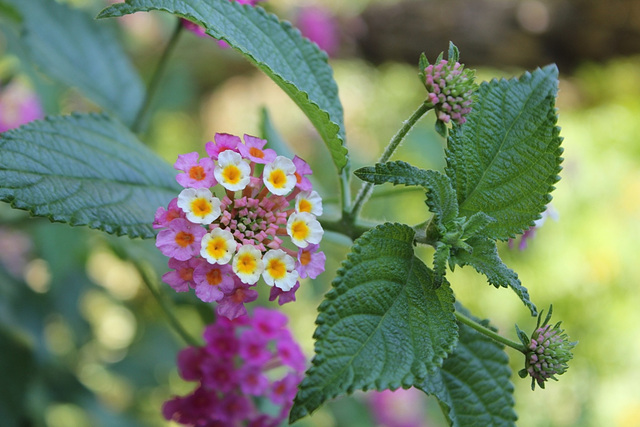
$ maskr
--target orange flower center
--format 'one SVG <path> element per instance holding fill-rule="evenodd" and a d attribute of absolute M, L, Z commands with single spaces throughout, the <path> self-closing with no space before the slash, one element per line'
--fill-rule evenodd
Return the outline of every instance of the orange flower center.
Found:
<path fill-rule="evenodd" d="M 187 232 L 181 231 L 180 231 L 176 234 L 175 239 L 175 241 L 178 245 L 182 247 L 186 247 L 192 244 L 195 240 L 195 238 L 193 234 Z"/>
<path fill-rule="evenodd" d="M 194 166 L 190 168 L 189 173 L 189 177 L 194 180 L 200 181 L 205 179 L 206 178 L 206 174 L 203 167 L 201 166 Z"/>
<path fill-rule="evenodd" d="M 250 155 L 254 157 L 260 158 L 260 159 L 264 158 L 264 152 L 260 149 L 255 147 L 251 147 L 249 151 Z"/>
<path fill-rule="evenodd" d="M 307 251 L 304 251 L 300 256 L 300 263 L 304 266 L 306 266 L 311 260 L 311 252 Z"/>
<path fill-rule="evenodd" d="M 206 274 L 206 278 L 208 283 L 213 286 L 216 286 L 220 284 L 222 280 L 222 275 L 219 269 L 212 269 Z"/>

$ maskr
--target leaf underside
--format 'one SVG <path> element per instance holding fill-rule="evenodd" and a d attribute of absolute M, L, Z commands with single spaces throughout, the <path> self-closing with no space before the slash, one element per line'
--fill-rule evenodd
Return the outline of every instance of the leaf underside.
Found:
<path fill-rule="evenodd" d="M 11 203 L 14 208 L 28 210 L 32 215 L 46 217 L 53 221 L 64 222 L 74 225 L 85 225 L 111 233 L 133 237 L 151 238 L 155 236 L 152 224 L 156 209 L 167 204 L 181 190 L 174 178 L 175 173 L 170 166 L 138 141 L 124 125 L 104 114 L 75 114 L 71 116 L 50 117 L 44 120 L 32 122 L 20 128 L 3 133 L 0 138 L 0 200 Z"/>
<path fill-rule="evenodd" d="M 457 329 L 453 312 L 454 296 L 447 282 L 435 290 L 432 281 L 432 273 L 413 253 L 414 231 L 406 225 L 386 223 L 366 233 L 356 241 L 319 310 L 316 333 L 316 354 L 296 397 L 290 415 L 292 422 L 312 412 L 328 399 L 357 390 L 406 388 L 422 380 L 441 363 L 456 342 Z"/>
<path fill-rule="evenodd" d="M 116 4 L 103 10 L 98 17 L 116 17 L 140 11 L 161 10 L 184 17 L 203 26 L 208 34 L 217 39 L 222 39 L 241 53 L 267 75 L 286 92 L 307 116 L 314 125 L 329 149 L 334 162 L 340 172 L 348 164 L 347 151 L 344 145 L 344 123 L 342 106 L 338 97 L 338 89 L 333 77 L 333 72 L 327 61 L 327 56 L 313 43 L 301 36 L 300 31 L 287 22 L 282 22 L 274 15 L 266 13 L 263 9 L 224 0 L 127 0 L 126 3 Z"/>
<path fill-rule="evenodd" d="M 80 90 L 82 94 L 127 124 L 132 123 L 143 101 L 144 88 L 140 79 L 124 51 L 119 45 L 116 33 L 107 23 L 97 21 L 85 12 L 56 1 L 46 0 L 9 0 L 21 13 L 23 18 L 23 30 L 21 36 L 23 47 L 30 60 L 38 66 L 41 71 L 58 81 Z"/>
<path fill-rule="evenodd" d="M 457 345 L 439 370 L 416 386 L 426 393 L 436 396 L 443 405 L 443 409 L 450 425 L 457 427 L 476 426 L 514 426 L 517 416 L 514 410 L 513 386 L 510 381 L 511 371 L 508 364 L 509 360 L 503 346 L 463 324 L 459 324 L 459 340 Z M 457 303 L 456 309 L 469 316 L 468 312 Z M 474 319 L 486 327 L 490 327 L 486 321 L 482 322 Z"/>
<path fill-rule="evenodd" d="M 457 194 L 460 216 L 470 217 L 477 212 L 484 212 L 496 220 L 485 229 L 489 237 L 499 240 L 505 240 L 528 229 L 544 210 L 551 198 L 550 194 L 559 178 L 562 151 L 555 107 L 555 97 L 557 92 L 558 72 L 556 67 L 552 65 L 511 80 L 493 80 L 480 86 L 473 111 L 464 125 L 453 127 L 448 141 L 446 174 L 450 177 Z"/>

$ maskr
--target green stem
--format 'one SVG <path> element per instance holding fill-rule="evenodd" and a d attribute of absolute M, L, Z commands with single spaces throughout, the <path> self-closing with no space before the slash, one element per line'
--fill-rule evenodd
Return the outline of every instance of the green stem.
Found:
<path fill-rule="evenodd" d="M 143 281 L 160 306 L 164 313 L 167 317 L 170 324 L 178 335 L 189 345 L 192 346 L 197 347 L 202 345 L 188 333 L 175 316 L 175 309 L 171 307 L 163 295 L 156 287 L 153 282 L 154 282 L 144 267 L 138 261 L 134 260 L 132 262 L 140 274 Z"/>
<path fill-rule="evenodd" d="M 404 122 L 402 127 L 398 131 L 392 138 L 377 163 L 386 163 L 390 158 L 409 132 L 415 125 L 423 115 L 427 113 L 432 108 L 425 103 L 422 103 L 409 119 Z M 364 183 L 359 192 L 353 205 L 353 207 L 349 215 L 352 220 L 355 220 L 364 204 L 369 198 L 373 190 L 374 184 L 372 183 Z"/>
<path fill-rule="evenodd" d="M 339 177 L 341 194 L 341 205 L 342 209 L 343 217 L 348 217 L 350 213 L 351 209 L 350 202 L 351 204 L 351 194 L 350 190 L 348 169 L 349 165 L 347 164 L 340 173 Z"/>
<path fill-rule="evenodd" d="M 501 344 L 508 346 L 525 354 L 527 350 L 525 348 L 522 344 L 508 339 L 504 337 L 485 327 L 464 315 L 457 311 L 455 311 L 455 315 L 458 320 L 459 321 L 464 324 L 485 335 Z"/>
<path fill-rule="evenodd" d="M 182 22 L 179 18 L 172 35 L 163 52 L 159 60 L 146 92 L 144 101 L 135 119 L 131 128 L 133 132 L 138 133 L 141 131 L 147 119 L 152 102 L 161 81 L 168 62 L 168 60 L 176 45 L 183 28 Z"/>

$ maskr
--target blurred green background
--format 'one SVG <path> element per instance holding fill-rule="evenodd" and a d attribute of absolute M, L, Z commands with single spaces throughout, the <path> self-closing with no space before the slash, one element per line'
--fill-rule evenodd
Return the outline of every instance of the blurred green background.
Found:
<path fill-rule="evenodd" d="M 561 320 L 571 339 L 579 341 L 568 372 L 542 390 L 531 391 L 529 380 L 520 380 L 515 373 L 523 364 L 522 356 L 510 350 L 519 426 L 640 426 L 640 325 L 640 265 L 637 246 L 640 233 L 640 56 L 627 55 L 598 62 L 586 59 L 568 72 L 560 68 L 559 120 L 565 153 L 562 173 L 552 203 L 560 218 L 547 221 L 523 252 L 503 244 L 499 251 L 507 265 L 516 271 L 540 310 L 554 304 L 554 320 Z M 164 316 L 127 257 L 134 254 L 150 261 L 159 276 L 168 269 L 151 241 L 132 241 L 34 218 L 1 204 L 0 213 L 0 393 L 0 418 L 18 426 L 167 426 L 160 413 L 161 403 L 173 394 L 188 392 L 193 386 L 180 380 L 175 367 L 175 354 L 184 345 L 170 329 Z M 216 132 L 259 134 L 264 107 L 293 152 L 307 160 L 314 170 L 314 184 L 325 200 L 326 215 L 337 212 L 337 183 L 325 147 L 305 117 L 280 89 L 231 50 L 220 49 L 213 40 L 184 33 L 170 63 L 147 131 L 140 137 L 172 164 L 178 154 L 193 151 L 204 153 L 204 145 Z M 374 163 L 385 144 L 425 96 L 414 65 L 389 60 L 374 66 L 350 47 L 331 60 L 343 104 L 352 169 Z M 514 323 L 530 332 L 536 323 L 512 291 L 495 289 L 468 267 L 448 276 L 459 300 L 477 316 L 491 318 L 502 334 L 515 340 Z M 328 257 L 326 273 L 301 285 L 297 302 L 281 307 L 290 317 L 290 326 L 309 357 L 314 353 L 312 337 L 316 310 L 351 242 L 343 237 L 326 233 L 322 246 Z M 136 14 L 120 21 L 124 44 L 147 82 L 174 24 L 170 16 L 159 14 Z M 52 82 L 7 52 L 0 38 L 0 78 L 17 73 L 30 78 L 50 115 L 95 107 L 76 92 Z M 364 209 L 364 216 L 377 221 L 423 222 L 428 214 L 421 191 L 406 191 L 382 186 Z M 424 168 L 443 169 L 443 140 L 433 130 L 434 116 L 425 116 L 394 157 Z M 332 402 L 296 426 L 376 426 L 367 408 L 368 395 L 361 393 Z M 172 299 L 179 318 L 195 336 L 200 334 L 209 310 L 192 295 L 177 295 L 166 285 L 161 289 Z M 350 23 L 372 2 L 363 0 L 346 3 L 337 0 L 318 3 Z M 479 80 L 520 75 L 521 66 L 476 65 Z M 293 19 L 301 3 L 290 0 L 270 0 L 264 5 L 284 18 Z M 428 414 L 427 426 L 446 425 L 433 399 L 421 398 Z M 100 1 L 69 1 L 94 13 L 105 4 Z M 420 249 L 423 259 L 430 263 L 429 249 Z M 357 191 L 360 182 L 353 180 L 353 192 Z"/>

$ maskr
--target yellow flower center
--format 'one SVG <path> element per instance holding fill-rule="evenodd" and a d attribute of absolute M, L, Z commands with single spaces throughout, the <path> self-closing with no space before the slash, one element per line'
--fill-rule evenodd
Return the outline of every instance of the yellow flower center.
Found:
<path fill-rule="evenodd" d="M 255 270 L 257 266 L 256 259 L 250 254 L 241 254 L 238 259 L 237 268 L 240 273 L 247 274 L 252 274 Z"/>
<path fill-rule="evenodd" d="M 285 277 L 287 272 L 285 263 L 278 259 L 271 259 L 268 263 L 267 268 L 266 268 L 270 276 L 277 280 Z"/>
<path fill-rule="evenodd" d="M 272 185 L 276 188 L 283 188 L 286 184 L 287 181 L 286 176 L 282 170 L 278 169 L 273 171 L 272 171 L 269 177 L 269 180 Z"/>
<path fill-rule="evenodd" d="M 222 175 L 226 182 L 231 184 L 235 184 L 239 182 L 241 178 L 241 172 L 239 168 L 235 165 L 229 165 L 223 169 Z"/>
<path fill-rule="evenodd" d="M 215 259 L 219 259 L 225 256 L 227 252 L 227 245 L 226 240 L 222 237 L 215 237 L 208 242 L 207 249 L 208 254 Z"/>
<path fill-rule="evenodd" d="M 310 232 L 308 225 L 303 221 L 295 221 L 292 225 L 291 229 L 292 231 L 293 238 L 297 239 L 298 240 L 304 240 L 309 234 L 309 230 Z"/>
<path fill-rule="evenodd" d="M 307 200 L 306 199 L 302 199 L 299 203 L 299 211 L 302 212 L 306 212 L 310 213 L 312 208 L 312 204 Z"/>
<path fill-rule="evenodd" d="M 191 203 L 191 209 L 194 215 L 200 217 L 204 217 L 212 212 L 212 208 L 211 204 L 207 199 L 203 198 L 195 198 Z"/>

